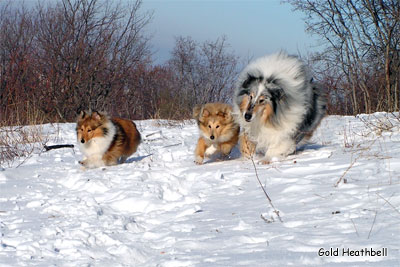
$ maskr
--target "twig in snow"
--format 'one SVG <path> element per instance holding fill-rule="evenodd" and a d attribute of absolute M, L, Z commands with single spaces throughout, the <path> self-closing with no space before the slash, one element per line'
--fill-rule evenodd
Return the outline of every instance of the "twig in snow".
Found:
<path fill-rule="evenodd" d="M 271 223 L 275 221 L 271 215 L 271 220 L 268 219 L 263 216 L 263 214 L 261 214 L 260 217 L 267 223 Z"/>
<path fill-rule="evenodd" d="M 383 199 L 386 203 L 390 205 L 396 212 L 400 214 L 400 211 L 387 200 L 381 196 L 377 193 L 376 192 L 377 196 L 378 196 Z"/>
<path fill-rule="evenodd" d="M 162 135 L 162 131 L 160 131 L 162 130 L 158 131 L 148 134 L 145 136 L 146 138 L 156 134 L 158 134 Z"/>
<path fill-rule="evenodd" d="M 359 238 L 359 234 L 354 222 L 352 219 L 350 219 L 353 225 L 357 235 Z"/>
<path fill-rule="evenodd" d="M 53 145 L 49 146 L 45 145 L 44 146 L 45 151 L 54 150 L 52 149 L 68 148 L 74 148 L 74 145 L 72 144 L 63 144 L 59 145 Z"/>
<path fill-rule="evenodd" d="M 368 239 L 369 239 L 371 233 L 376 220 L 377 215 L 378 211 L 377 212 L 376 210 L 375 215 L 373 222 L 371 226 L 371 228 L 369 232 L 367 240 Z"/>
<path fill-rule="evenodd" d="M 353 166 L 358 159 L 358 156 L 350 165 L 345 171 L 339 179 L 335 184 L 334 186 L 337 187 L 341 181 L 342 181 L 344 177 L 347 173 Z"/>
<path fill-rule="evenodd" d="M 274 212 L 277 216 L 280 222 L 283 222 L 279 214 L 279 212 L 274 206 L 271 199 L 267 193 L 259 178 L 255 163 L 254 162 L 253 157 L 251 157 L 251 160 L 255 171 L 256 177 L 266 197 L 269 202 L 269 203 L 274 210 Z"/>
<path fill-rule="evenodd" d="M 162 148 L 166 148 L 175 146 L 182 145 L 182 143 L 178 143 L 174 144 L 168 145 L 162 147 Z"/>

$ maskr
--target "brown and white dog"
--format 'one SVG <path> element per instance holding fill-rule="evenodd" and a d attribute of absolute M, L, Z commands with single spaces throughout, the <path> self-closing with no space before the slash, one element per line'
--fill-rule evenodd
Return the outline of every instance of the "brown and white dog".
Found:
<path fill-rule="evenodd" d="M 109 118 L 106 114 L 94 111 L 90 114 L 87 112 L 82 111 L 78 116 L 76 129 L 77 133 L 77 139 L 81 152 L 85 155 L 84 160 L 80 161 L 79 163 L 88 168 L 94 168 L 103 166 L 114 165 L 125 162 L 126 159 L 131 155 L 136 152 L 137 148 L 141 141 L 141 136 L 137 129 L 135 124 L 130 120 L 118 118 Z"/>
<path fill-rule="evenodd" d="M 273 158 L 282 158 L 296 151 L 296 146 L 308 140 L 321 121 L 325 114 L 327 101 L 325 92 L 319 84 L 314 82 L 305 63 L 295 56 L 290 56 L 283 52 L 260 58 L 250 63 L 242 72 L 239 77 L 234 98 L 234 112 L 235 118 L 242 130 L 240 137 L 240 151 L 246 157 L 250 157 L 257 151 L 262 152 L 265 156 L 261 163 L 268 163 Z"/>
<path fill-rule="evenodd" d="M 205 156 L 211 155 L 217 152 L 221 152 L 225 158 L 228 156 L 233 148 L 238 143 L 239 127 L 235 122 L 232 115 L 232 108 L 230 105 L 221 103 L 208 103 L 203 105 L 196 105 L 193 110 L 193 117 L 196 121 L 199 127 L 200 135 L 195 151 L 195 162 L 198 164 L 202 164 Z"/>

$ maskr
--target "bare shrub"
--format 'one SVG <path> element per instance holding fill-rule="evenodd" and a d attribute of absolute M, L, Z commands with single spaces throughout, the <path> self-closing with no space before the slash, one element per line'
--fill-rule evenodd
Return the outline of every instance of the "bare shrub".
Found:
<path fill-rule="evenodd" d="M 322 1 L 312 0 L 305 1 L 297 0 L 287 0 L 283 2 L 290 3 L 293 7 L 306 15 L 305 21 L 309 32 L 321 37 L 324 42 L 324 50 L 320 53 L 315 53 L 315 60 L 319 61 L 322 67 L 321 72 L 328 83 L 333 86 L 330 91 L 338 114 L 349 114 L 370 113 L 378 111 L 398 111 L 399 107 L 400 75 L 400 6 L 398 0 L 379 1 L 359 0 Z M 328 109 L 333 113 L 335 109 Z"/>
<path fill-rule="evenodd" d="M 5 126 L 0 124 L 0 167 L 6 166 L 9 167 L 14 166 L 18 167 L 23 163 L 36 152 L 40 152 L 45 144 L 49 141 L 49 137 L 43 134 L 43 128 L 41 125 L 31 126 Z M 23 159 L 18 163 L 14 163 L 19 159 Z"/>
<path fill-rule="evenodd" d="M 141 0 L 125 2 L 90 0 L 61 0 L 56 2 L 48 2 L 29 10 L 9 3 L 0 5 L 0 120 L 6 120 L 11 124 L 26 123 L 32 119 L 23 117 L 33 113 L 25 107 L 35 108 L 48 121 L 70 121 L 75 119 L 76 112 L 81 109 L 92 109 L 124 112 L 120 107 L 119 103 L 123 94 L 133 82 L 128 79 L 135 78 L 132 74 L 142 65 L 150 63 L 149 39 L 144 33 L 144 29 L 153 14 L 140 12 Z M 10 121 L 17 113 L 19 118 L 14 121 Z"/>
<path fill-rule="evenodd" d="M 41 75 L 42 100 L 48 102 L 46 112 L 51 112 L 53 108 L 60 120 L 70 120 L 75 118 L 77 110 L 83 109 L 96 110 L 111 110 L 120 100 L 121 94 L 126 90 L 129 83 L 130 74 L 144 62 L 149 60 L 148 38 L 144 36 L 143 29 L 152 17 L 150 13 L 140 14 L 141 1 L 130 2 L 129 6 L 109 1 L 87 0 L 63 0 L 54 6 L 39 8 L 36 22 L 38 26 L 37 41 L 37 56 L 39 69 L 43 71 Z"/>
<path fill-rule="evenodd" d="M 198 43 L 189 37 L 178 37 L 172 53 L 172 57 L 168 64 L 176 76 L 176 91 L 178 94 L 174 97 L 179 109 L 191 114 L 191 109 L 195 104 L 220 101 L 227 102 L 231 97 L 239 69 L 238 62 L 238 57 L 228 51 L 229 46 L 224 36 L 214 41 L 207 41 L 203 43 Z"/>
<path fill-rule="evenodd" d="M 368 118 L 363 117 L 358 115 L 358 119 L 363 122 L 364 125 L 366 129 L 368 129 L 370 133 L 374 133 L 376 136 L 380 136 L 385 132 L 389 132 L 398 131 L 400 128 L 400 118 L 398 114 L 390 113 L 386 113 L 378 115 L 374 114 L 369 115 Z"/>

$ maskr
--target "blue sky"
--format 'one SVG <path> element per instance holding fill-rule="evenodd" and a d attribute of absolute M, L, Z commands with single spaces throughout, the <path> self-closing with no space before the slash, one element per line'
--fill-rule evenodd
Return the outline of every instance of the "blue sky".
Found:
<path fill-rule="evenodd" d="M 233 52 L 244 60 L 254 58 L 278 51 L 282 49 L 292 54 L 306 54 L 317 50 L 318 39 L 305 32 L 305 25 L 302 13 L 292 11 L 290 4 L 281 4 L 279 0 L 143 0 L 141 12 L 154 11 L 154 17 L 146 29 L 147 33 L 151 35 L 151 44 L 153 53 L 153 59 L 156 64 L 161 64 L 168 60 L 175 43 L 175 37 L 181 36 L 185 37 L 189 36 L 199 42 L 210 40 L 215 40 L 219 37 L 226 36 Z M 17 0 L 16 3 L 24 3 L 33 6 L 38 0 Z M 45 0 L 52 3 L 57 0 Z M 134 1 L 132 0 L 120 0 L 124 2 Z"/>
<path fill-rule="evenodd" d="M 291 11 L 291 4 L 281 4 L 279 0 L 229 0 L 143 0 L 142 11 L 150 10 L 154 11 L 154 18 L 146 30 L 153 35 L 151 42 L 154 53 L 153 59 L 157 63 L 162 63 L 169 59 L 172 50 L 174 46 L 174 38 L 178 36 L 190 36 L 197 41 L 214 40 L 223 35 L 227 36 L 227 41 L 235 53 L 245 59 L 260 56 L 278 51 L 282 49 L 294 54 L 305 54 L 316 50 L 317 40 L 305 32 L 305 25 L 302 19 L 303 14 Z"/>

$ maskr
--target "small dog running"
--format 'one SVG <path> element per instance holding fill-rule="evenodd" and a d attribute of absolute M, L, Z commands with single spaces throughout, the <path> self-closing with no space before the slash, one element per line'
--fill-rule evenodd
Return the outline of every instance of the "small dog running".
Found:
<path fill-rule="evenodd" d="M 76 129 L 77 135 L 77 140 L 81 151 L 85 156 L 83 160 L 78 163 L 87 168 L 93 168 L 105 166 L 115 165 L 119 163 L 123 163 L 129 156 L 135 153 L 141 141 L 141 136 L 137 129 L 135 124 L 130 120 L 118 118 L 110 118 L 104 113 L 97 112 L 95 111 L 90 114 L 87 112 L 81 111 L 78 117 Z"/>
<path fill-rule="evenodd" d="M 230 105 L 221 103 L 208 103 L 203 105 L 196 105 L 193 110 L 193 117 L 198 124 L 200 135 L 195 151 L 195 164 L 202 164 L 205 156 L 210 156 L 217 152 L 221 152 L 224 157 L 228 157 L 232 149 L 238 143 L 239 127 L 235 122 L 232 115 L 232 108 Z"/>

